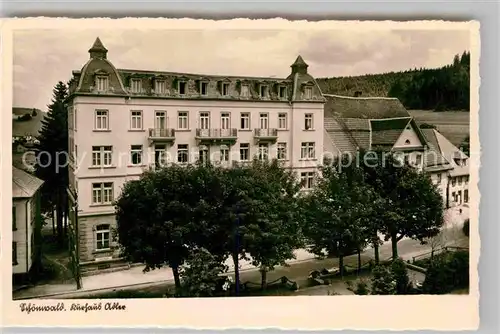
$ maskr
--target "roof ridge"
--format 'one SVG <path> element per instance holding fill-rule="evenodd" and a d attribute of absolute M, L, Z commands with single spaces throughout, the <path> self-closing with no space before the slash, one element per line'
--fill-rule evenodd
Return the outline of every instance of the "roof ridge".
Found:
<path fill-rule="evenodd" d="M 394 117 L 388 118 L 374 119 L 370 118 L 369 121 L 385 121 L 389 120 L 404 119 L 411 119 L 411 116 L 407 116 L 409 117 Z"/>
<path fill-rule="evenodd" d="M 189 72 L 161 71 L 163 70 L 143 70 L 133 69 L 117 68 L 117 72 L 130 72 L 141 73 L 160 74 L 183 75 L 190 75 L 204 77 L 236 78 L 257 79 L 281 80 L 291 80 L 283 77 L 259 76 L 253 76 L 237 75 L 213 74 L 209 74 Z"/>
<path fill-rule="evenodd" d="M 347 96 L 332 94 L 323 94 L 324 96 L 342 98 L 356 100 L 398 100 L 399 102 L 399 99 L 394 97 L 357 97 Z"/>

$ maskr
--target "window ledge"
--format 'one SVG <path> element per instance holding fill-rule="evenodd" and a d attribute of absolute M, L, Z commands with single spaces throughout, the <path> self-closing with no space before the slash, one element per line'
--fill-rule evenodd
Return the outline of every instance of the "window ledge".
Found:
<path fill-rule="evenodd" d="M 253 130 L 251 129 L 238 129 L 239 132 L 250 132 Z"/>
<path fill-rule="evenodd" d="M 107 204 L 90 204 L 89 207 L 106 207 L 114 205 L 111 203 L 105 203 Z"/>
<path fill-rule="evenodd" d="M 111 132 L 111 130 L 109 129 L 94 129 L 93 132 Z"/>
<path fill-rule="evenodd" d="M 92 252 L 92 254 L 108 253 L 113 251 L 112 248 L 106 248 L 104 249 L 97 249 Z"/>
<path fill-rule="evenodd" d="M 88 169 L 115 169 L 118 167 L 114 166 L 89 166 Z"/>
<path fill-rule="evenodd" d="M 127 167 L 134 168 L 141 168 L 149 166 L 145 164 L 130 164 L 128 165 L 127 166 Z"/>
<path fill-rule="evenodd" d="M 175 132 L 189 132 L 192 130 L 190 129 L 175 129 Z"/>
<path fill-rule="evenodd" d="M 278 128 L 277 131 L 289 131 L 289 129 L 287 128 Z"/>
<path fill-rule="evenodd" d="M 313 128 L 309 129 L 303 129 L 303 131 L 315 131 L 315 129 Z"/>
<path fill-rule="evenodd" d="M 129 129 L 128 132 L 144 132 L 147 130 L 143 129 Z"/>
<path fill-rule="evenodd" d="M 299 161 L 316 161 L 319 159 L 315 158 L 303 158 L 299 159 Z"/>

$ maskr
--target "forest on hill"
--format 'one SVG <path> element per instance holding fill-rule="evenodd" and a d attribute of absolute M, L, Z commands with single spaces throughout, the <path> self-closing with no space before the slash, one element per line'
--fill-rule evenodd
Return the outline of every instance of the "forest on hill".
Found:
<path fill-rule="evenodd" d="M 458 110 L 469 111 L 470 91 L 470 52 L 465 52 L 460 55 L 455 55 L 452 63 L 441 68 L 433 69 L 420 68 L 399 72 L 394 72 L 348 77 L 326 78 L 320 78 L 316 80 L 324 93 L 349 96 L 358 96 L 397 97 L 407 109 L 416 109 L 440 111 L 449 110 Z"/>

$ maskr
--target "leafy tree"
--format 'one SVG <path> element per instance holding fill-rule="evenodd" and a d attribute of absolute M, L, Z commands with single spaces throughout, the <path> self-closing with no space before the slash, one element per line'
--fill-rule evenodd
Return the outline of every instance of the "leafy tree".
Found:
<path fill-rule="evenodd" d="M 196 169 L 190 166 L 182 167 L 173 165 L 153 172 L 149 171 L 143 174 L 139 180 L 126 183 L 116 203 L 117 235 L 123 255 L 136 262 L 145 263 L 145 272 L 154 269 L 167 265 L 172 268 L 177 294 L 181 287 L 179 269 L 188 257 L 190 248 L 195 246 L 194 210 L 197 200 Z"/>
<path fill-rule="evenodd" d="M 412 167 L 402 163 L 395 154 L 381 151 L 373 151 L 370 157 L 377 159 L 367 164 L 363 164 L 366 174 L 366 180 L 375 190 L 381 198 L 379 202 L 379 218 L 382 223 L 380 229 L 386 240 L 391 240 L 393 259 L 398 258 L 397 242 L 406 237 L 422 241 L 439 233 L 441 227 L 443 223 L 443 203 L 442 198 L 426 174 L 418 171 Z"/>
<path fill-rule="evenodd" d="M 65 106 L 65 100 L 68 94 L 66 85 L 61 81 L 54 87 L 52 102 L 48 107 L 48 112 L 42 121 L 42 127 L 38 136 L 39 144 L 35 145 L 35 149 L 37 157 L 37 163 L 35 167 L 35 175 L 45 181 L 42 191 L 41 211 L 52 214 L 55 207 L 57 220 L 57 235 L 59 243 L 62 245 L 64 238 L 63 213 L 66 207 L 66 190 L 68 186 L 68 170 L 67 166 L 68 138 L 68 127 L 67 110 Z"/>
<path fill-rule="evenodd" d="M 470 224 L 469 219 L 466 219 L 462 228 L 462 230 L 465 236 L 469 237 L 470 231 Z"/>
<path fill-rule="evenodd" d="M 470 136 L 467 136 L 464 140 L 460 146 L 461 150 L 468 156 L 470 156 Z"/>
<path fill-rule="evenodd" d="M 373 295 L 392 295 L 396 294 L 396 282 L 390 270 L 384 266 L 380 265 L 375 267 L 372 271 L 372 277 L 371 282 L 372 280 L 371 293 Z"/>
<path fill-rule="evenodd" d="M 187 266 L 180 271 L 180 275 L 182 280 L 183 293 L 191 297 L 209 297 L 214 296 L 218 289 L 220 288 L 219 283 L 223 280 L 220 275 L 228 269 L 218 258 L 211 254 L 205 249 L 196 248 L 191 251 L 189 256 L 186 260 Z"/>
<path fill-rule="evenodd" d="M 364 182 L 363 170 L 353 164 L 346 163 L 345 158 L 335 160 L 331 165 L 324 166 L 321 171 L 321 176 L 318 180 L 316 186 L 309 197 L 306 204 L 304 229 L 305 234 L 312 244 L 310 250 L 319 256 L 323 256 L 325 249 L 328 254 L 336 254 L 339 259 L 340 275 L 344 274 L 344 257 L 350 250 L 354 249 L 358 251 L 358 256 L 372 235 L 371 224 L 374 212 L 373 204 L 377 194 Z M 359 255 L 358 257 L 358 269 L 361 265 Z"/>

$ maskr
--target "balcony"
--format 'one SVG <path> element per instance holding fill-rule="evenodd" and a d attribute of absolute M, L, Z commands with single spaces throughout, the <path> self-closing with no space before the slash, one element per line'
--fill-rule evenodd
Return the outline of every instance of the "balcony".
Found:
<path fill-rule="evenodd" d="M 175 139 L 175 129 L 167 128 L 151 128 L 149 129 L 148 138 L 150 143 L 155 142 L 173 142 Z"/>
<path fill-rule="evenodd" d="M 254 136 L 256 143 L 263 142 L 274 142 L 277 140 L 278 136 L 278 130 L 274 128 L 260 129 L 262 128 L 258 128 L 254 129 Z"/>
<path fill-rule="evenodd" d="M 198 145 L 202 143 L 205 144 L 219 145 L 222 144 L 234 144 L 237 139 L 237 128 L 223 129 L 216 129 L 212 128 L 208 129 L 203 129 L 197 128 L 195 137 L 198 143 Z"/>

